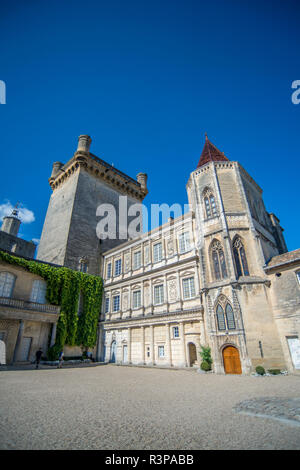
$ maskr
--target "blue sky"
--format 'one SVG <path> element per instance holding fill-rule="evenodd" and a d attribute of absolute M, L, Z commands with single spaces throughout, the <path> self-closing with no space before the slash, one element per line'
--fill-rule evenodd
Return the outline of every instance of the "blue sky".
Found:
<path fill-rule="evenodd" d="M 1 144 L 1 170 L 0 203 L 21 201 L 27 209 L 33 211 L 35 221 L 22 225 L 21 232 L 25 239 L 39 239 L 51 192 L 48 183 L 53 160 L 65 162 L 74 154 L 79 134 L 89 134 L 93 139 L 91 151 L 134 178 L 139 171 L 148 173 L 149 194 L 144 203 L 187 203 L 185 186 L 191 171 L 195 169 L 204 144 L 204 132 L 229 159 L 239 161 L 263 189 L 266 208 L 278 216 L 284 229 L 289 251 L 299 247 L 299 211 L 298 207 L 300 159 L 299 140 L 300 106 L 292 103 L 292 82 L 300 78 L 299 30 L 300 10 L 298 1 L 271 1 L 203 0 L 100 1 L 57 1 L 17 0 L 13 2 L 1 2 L 0 27 L 0 79 L 5 81 L 7 88 L 7 103 L 0 106 Z"/>

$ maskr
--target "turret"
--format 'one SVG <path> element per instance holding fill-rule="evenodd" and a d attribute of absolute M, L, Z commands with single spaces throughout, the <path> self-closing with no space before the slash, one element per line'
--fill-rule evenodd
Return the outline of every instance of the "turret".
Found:
<path fill-rule="evenodd" d="M 18 213 L 17 204 L 10 215 L 3 218 L 3 221 L 1 229 L 2 231 L 7 233 L 11 235 L 17 236 L 21 222 L 20 218 L 18 217 Z"/>

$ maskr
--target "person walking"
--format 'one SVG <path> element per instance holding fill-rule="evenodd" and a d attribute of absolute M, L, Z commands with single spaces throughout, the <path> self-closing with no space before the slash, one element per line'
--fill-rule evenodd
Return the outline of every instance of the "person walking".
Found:
<path fill-rule="evenodd" d="M 38 351 L 36 353 L 36 369 L 39 369 L 40 362 L 43 352 L 41 348 L 41 346 Z"/>
<path fill-rule="evenodd" d="M 62 350 L 59 354 L 59 363 L 57 368 L 62 368 L 63 359 L 64 355 L 64 353 Z"/>

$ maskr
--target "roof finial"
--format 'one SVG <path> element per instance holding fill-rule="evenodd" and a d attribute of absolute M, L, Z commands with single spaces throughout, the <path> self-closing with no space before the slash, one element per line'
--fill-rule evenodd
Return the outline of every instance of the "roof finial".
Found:
<path fill-rule="evenodd" d="M 208 137 L 206 131 L 205 134 L 205 140 L 208 140 Z"/>

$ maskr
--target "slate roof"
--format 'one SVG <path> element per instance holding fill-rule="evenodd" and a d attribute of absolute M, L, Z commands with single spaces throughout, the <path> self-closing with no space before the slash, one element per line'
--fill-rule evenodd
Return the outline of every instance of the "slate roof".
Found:
<path fill-rule="evenodd" d="M 270 268 L 281 265 L 287 264 L 298 261 L 300 262 L 300 249 L 298 249 L 293 251 L 284 253 L 280 255 L 274 256 L 268 263 L 266 267 L 266 268 Z"/>

